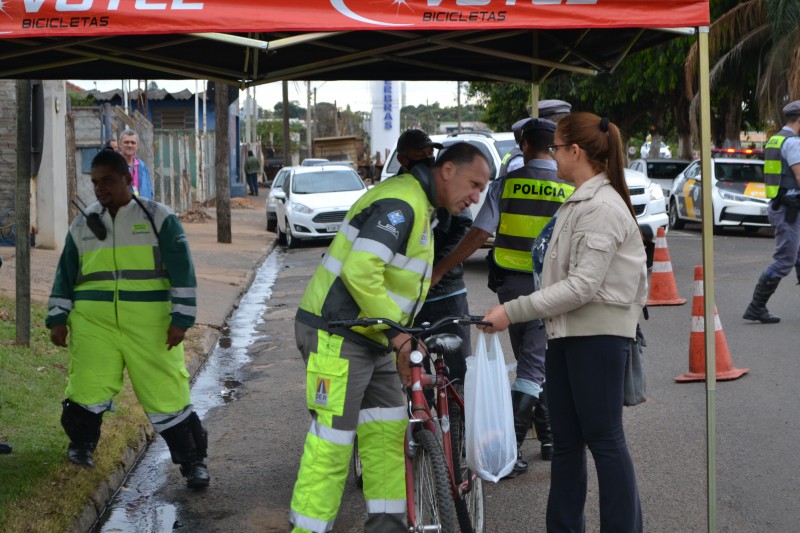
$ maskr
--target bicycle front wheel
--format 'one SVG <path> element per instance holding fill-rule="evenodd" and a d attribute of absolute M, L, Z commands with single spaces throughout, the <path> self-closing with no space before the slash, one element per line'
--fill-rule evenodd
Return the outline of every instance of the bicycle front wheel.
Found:
<path fill-rule="evenodd" d="M 453 467 L 456 481 L 459 486 L 460 497 L 454 502 L 459 525 L 462 533 L 484 533 L 484 499 L 481 479 L 474 474 L 466 465 L 465 444 L 465 423 L 463 414 L 457 404 L 453 401 L 449 405 L 450 417 L 450 433 L 452 445 Z M 454 387 L 457 393 L 463 398 L 463 385 L 455 384 Z"/>
<path fill-rule="evenodd" d="M 414 439 L 417 444 L 412 463 L 412 468 L 414 479 L 414 503 L 416 523 L 415 530 L 426 531 L 428 527 L 439 527 L 439 531 L 443 533 L 457 533 L 454 502 L 450 488 L 449 475 L 443 450 L 441 445 L 433 433 L 425 429 L 420 429 L 414 433 Z"/>

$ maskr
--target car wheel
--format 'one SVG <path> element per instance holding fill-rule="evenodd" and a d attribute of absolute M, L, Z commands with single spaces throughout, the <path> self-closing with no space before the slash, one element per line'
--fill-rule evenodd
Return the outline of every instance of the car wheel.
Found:
<path fill-rule="evenodd" d="M 713 224 L 712 231 L 713 235 L 723 235 L 724 233 L 724 226 Z"/>
<path fill-rule="evenodd" d="M 272 220 L 268 219 L 267 221 L 266 230 L 270 232 L 276 232 L 277 222 L 277 220 Z"/>
<path fill-rule="evenodd" d="M 684 228 L 685 222 L 680 219 L 678 215 L 677 201 L 673 200 L 670 202 L 668 215 L 669 219 L 669 225 L 670 229 L 675 229 L 679 230 Z"/>
<path fill-rule="evenodd" d="M 282 245 L 286 245 L 287 241 L 287 235 L 281 230 L 279 224 L 278 226 L 276 221 L 277 239 L 278 244 Z"/>
<path fill-rule="evenodd" d="M 300 243 L 300 240 L 293 236 L 291 228 L 287 219 L 286 224 L 286 228 L 285 241 L 288 248 L 293 249 L 299 247 Z"/>

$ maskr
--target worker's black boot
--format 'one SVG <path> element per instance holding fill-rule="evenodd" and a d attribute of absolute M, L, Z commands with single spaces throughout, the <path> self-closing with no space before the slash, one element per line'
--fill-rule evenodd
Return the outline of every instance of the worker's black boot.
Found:
<path fill-rule="evenodd" d="M 10 454 L 12 451 L 12 447 L 8 444 L 4 442 L 0 442 L 0 454 Z"/>
<path fill-rule="evenodd" d="M 518 448 L 520 449 L 528 432 L 531 427 L 534 408 L 538 402 L 537 398 L 519 391 L 512 391 L 512 408 L 514 416 L 514 424 Z M 528 463 L 521 459 L 521 454 L 518 450 L 518 458 L 511 473 L 506 477 L 513 478 L 528 471 Z"/>
<path fill-rule="evenodd" d="M 547 399 L 546 390 L 542 390 L 538 401 L 533 412 L 533 425 L 535 429 L 537 437 L 540 442 L 541 448 L 541 460 L 548 461 L 552 460 L 553 450 L 553 439 L 549 421 L 549 411 L 547 403 Z"/>
<path fill-rule="evenodd" d="M 173 462 L 180 465 L 180 471 L 186 479 L 188 488 L 203 488 L 209 485 L 210 477 L 207 467 L 203 460 L 207 455 L 207 433 L 196 413 L 192 412 L 190 416 L 178 424 L 161 432 L 161 436 L 165 439 L 169 448 Z"/>
<path fill-rule="evenodd" d="M 762 274 L 755 287 L 752 300 L 744 313 L 743 318 L 749 320 L 758 321 L 762 323 L 779 323 L 781 318 L 770 314 L 766 307 L 767 302 L 777 288 L 781 278 L 769 277 L 765 274 Z"/>
<path fill-rule="evenodd" d="M 79 404 L 66 399 L 62 403 L 62 409 L 61 424 L 70 440 L 67 452 L 68 459 L 74 464 L 90 468 L 94 468 L 93 455 L 100 437 L 102 420 L 102 413 L 96 414 L 86 409 Z"/>

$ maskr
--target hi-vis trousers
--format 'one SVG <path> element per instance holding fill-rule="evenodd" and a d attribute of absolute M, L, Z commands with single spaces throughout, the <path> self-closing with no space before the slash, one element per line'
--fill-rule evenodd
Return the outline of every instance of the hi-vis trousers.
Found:
<path fill-rule="evenodd" d="M 357 432 L 363 471 L 363 490 L 368 512 L 364 532 L 387 533 L 407 531 L 406 519 L 404 438 L 408 422 L 407 404 L 392 355 L 376 355 L 375 350 L 295 321 L 296 342 L 307 365 L 306 399 L 312 418 L 291 502 L 290 521 L 294 526 L 293 532 L 325 532 L 331 530 L 340 504 L 349 468 L 354 440 Z"/>

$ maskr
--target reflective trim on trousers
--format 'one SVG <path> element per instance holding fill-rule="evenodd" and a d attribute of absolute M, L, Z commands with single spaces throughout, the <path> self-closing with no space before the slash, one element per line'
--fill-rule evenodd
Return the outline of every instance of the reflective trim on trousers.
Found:
<path fill-rule="evenodd" d="M 357 431 L 340 430 L 327 427 L 319 423 L 315 417 L 308 432 L 325 441 L 340 445 L 352 445 Z"/>
<path fill-rule="evenodd" d="M 165 414 L 153 413 L 147 413 L 148 418 L 156 431 L 160 433 L 179 424 L 189 417 L 193 411 L 193 407 L 191 403 L 178 412 Z"/>
<path fill-rule="evenodd" d="M 407 509 L 407 504 L 406 500 L 366 500 L 367 510 L 369 514 L 405 514 Z"/>
<path fill-rule="evenodd" d="M 358 425 L 377 421 L 404 421 L 408 420 L 408 413 L 406 407 L 398 407 L 386 408 L 376 407 L 374 408 L 362 409 L 359 413 Z"/>
<path fill-rule="evenodd" d="M 332 530 L 334 521 L 328 521 L 328 522 L 305 516 L 297 512 L 293 509 L 290 509 L 289 520 L 295 527 L 293 528 L 293 532 L 304 531 L 310 531 L 314 533 L 324 533 Z"/>

